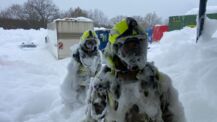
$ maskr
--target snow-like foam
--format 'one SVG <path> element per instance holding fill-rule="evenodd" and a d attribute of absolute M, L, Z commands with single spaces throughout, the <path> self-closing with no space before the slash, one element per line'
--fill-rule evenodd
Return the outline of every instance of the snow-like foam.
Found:
<path fill-rule="evenodd" d="M 79 121 L 83 118 L 85 111 L 85 106 L 82 107 L 74 111 L 71 111 L 64 107 L 59 94 L 60 90 L 60 86 L 66 74 L 68 64 L 71 59 L 57 60 L 47 51 L 44 41 L 44 37 L 46 36 L 46 30 L 25 30 L 21 29 L 13 30 L 5 30 L 1 28 L 0 31 L 0 98 L 0 122 L 19 122 L 23 121 L 28 122 L 56 122 Z M 149 61 L 154 61 L 156 66 L 162 71 L 168 74 L 172 78 L 174 87 L 178 90 L 180 99 L 184 106 L 186 115 L 188 122 L 217 122 L 217 109 L 216 105 L 217 97 L 216 95 L 217 91 L 217 74 L 217 64 L 216 66 L 217 58 L 217 39 L 216 41 L 217 34 L 216 32 L 212 34 L 212 38 L 209 40 L 200 40 L 196 45 L 196 29 L 189 28 L 185 28 L 179 31 L 166 32 L 160 42 L 161 43 L 153 43 L 150 47 L 148 54 Z M 32 41 L 38 45 L 37 48 L 24 50 L 19 47 L 20 44 L 26 41 Z M 211 24 L 209 27 L 213 30 L 215 25 Z"/>

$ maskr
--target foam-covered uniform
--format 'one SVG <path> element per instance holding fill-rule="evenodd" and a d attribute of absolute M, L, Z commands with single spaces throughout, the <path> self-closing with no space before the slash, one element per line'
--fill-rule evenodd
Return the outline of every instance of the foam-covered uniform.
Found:
<path fill-rule="evenodd" d="M 89 86 L 89 84 L 91 77 L 94 77 L 101 67 L 101 54 L 99 50 L 98 49 L 99 42 L 96 33 L 93 31 L 87 30 L 89 31 L 85 31 L 81 37 L 79 45 L 73 47 L 72 58 L 68 66 L 68 72 L 64 81 L 61 86 L 61 94 L 64 104 L 68 106 L 66 107 L 72 108 L 77 107 L 85 103 L 86 93 L 87 90 Z"/>
<path fill-rule="evenodd" d="M 90 85 L 88 94 L 87 98 L 88 106 L 86 115 L 85 122 L 99 122 L 103 121 L 108 122 L 185 122 L 184 111 L 182 105 L 178 99 L 178 94 L 172 85 L 171 80 L 168 75 L 161 72 L 151 63 L 147 62 L 147 40 L 145 35 L 140 27 L 137 23 L 133 18 L 125 18 L 114 26 L 112 30 L 109 38 L 109 42 L 105 50 L 105 57 L 107 61 L 107 64 L 101 68 L 100 72 L 94 78 Z"/>

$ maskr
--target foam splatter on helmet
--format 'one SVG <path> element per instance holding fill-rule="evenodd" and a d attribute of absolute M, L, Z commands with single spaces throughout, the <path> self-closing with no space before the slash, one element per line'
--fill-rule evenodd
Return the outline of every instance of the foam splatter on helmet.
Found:
<path fill-rule="evenodd" d="M 91 30 L 88 30 L 84 32 L 81 37 L 80 41 L 80 45 L 82 48 L 84 50 L 88 52 L 96 51 L 98 47 L 99 43 L 98 38 L 95 32 Z"/>
<path fill-rule="evenodd" d="M 115 24 L 111 31 L 109 38 L 109 42 L 105 50 L 105 58 L 107 59 L 107 63 L 112 69 L 121 70 L 131 70 L 143 68 L 146 63 L 147 51 L 147 37 L 146 35 L 139 25 L 136 20 L 130 17 L 128 17 L 118 22 L 120 23 Z"/>

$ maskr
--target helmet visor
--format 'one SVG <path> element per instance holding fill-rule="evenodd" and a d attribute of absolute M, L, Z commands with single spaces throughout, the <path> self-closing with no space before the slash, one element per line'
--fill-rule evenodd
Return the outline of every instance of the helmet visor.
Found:
<path fill-rule="evenodd" d="M 89 51 L 91 51 L 95 50 L 95 49 L 97 46 L 97 40 L 94 38 L 90 39 L 87 39 L 84 44 L 86 49 Z"/>
<path fill-rule="evenodd" d="M 135 70 L 144 67 L 145 63 L 146 63 L 147 49 L 147 42 L 145 34 L 140 36 L 130 36 L 122 38 L 118 38 L 120 39 L 116 40 L 115 47 L 117 51 L 116 53 L 120 59 L 126 63 L 129 70 Z"/>
<path fill-rule="evenodd" d="M 121 38 L 116 41 L 118 42 L 120 46 L 119 47 L 119 53 L 121 53 L 121 55 L 125 57 L 132 56 L 138 56 L 143 55 L 144 51 L 145 49 L 146 51 L 146 46 L 147 46 L 145 42 L 146 42 L 146 36 L 130 36 L 122 38 Z"/>

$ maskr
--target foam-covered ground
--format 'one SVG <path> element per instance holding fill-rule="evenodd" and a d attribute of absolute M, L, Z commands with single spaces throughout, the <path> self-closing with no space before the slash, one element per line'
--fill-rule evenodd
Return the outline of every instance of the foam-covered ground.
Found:
<path fill-rule="evenodd" d="M 216 65 L 217 59 L 217 39 L 209 40 L 206 42 L 199 42 L 197 45 L 195 42 L 195 35 L 196 31 L 194 29 L 186 28 L 182 30 L 166 33 L 160 44 L 153 45 L 153 48 L 151 48 L 149 58 L 150 60 L 155 61 L 155 63 L 160 69 L 162 71 L 170 75 L 173 81 L 173 85 L 178 89 L 180 97 L 185 109 L 185 112 L 188 122 L 217 122 L 217 108 L 215 104 L 217 99 L 216 92 L 217 94 L 217 63 Z"/>
<path fill-rule="evenodd" d="M 47 31 L 43 29 L 39 30 L 24 30 L 20 29 L 14 30 L 4 30 L 0 28 L 0 107 L 0 122 L 65 122 L 69 121 L 76 122 L 81 120 L 84 113 L 85 107 L 81 108 L 73 112 L 71 112 L 65 108 L 61 102 L 59 91 L 59 87 L 66 74 L 66 66 L 70 59 L 56 60 L 47 49 L 44 39 Z M 217 100 L 217 81 L 217 39 L 200 40 L 198 44 L 195 43 L 195 37 L 196 29 L 185 28 L 181 30 L 165 33 L 160 43 L 155 43 L 150 46 L 148 57 L 149 61 L 154 61 L 157 67 L 162 71 L 168 74 L 172 78 L 174 87 L 179 91 L 180 99 L 184 106 L 186 115 L 188 122 L 217 122 L 217 107 L 215 104 Z M 25 49 L 20 48 L 19 45 L 23 42 L 33 42 L 38 45 L 37 48 Z"/>

